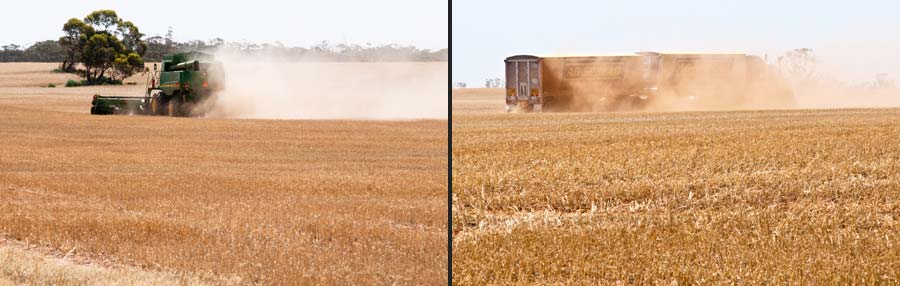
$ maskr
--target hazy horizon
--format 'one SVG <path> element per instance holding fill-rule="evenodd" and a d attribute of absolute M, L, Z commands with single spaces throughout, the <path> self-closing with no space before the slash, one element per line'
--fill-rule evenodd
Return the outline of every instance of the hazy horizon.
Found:
<path fill-rule="evenodd" d="M 482 87 L 486 78 L 503 78 L 503 58 L 518 54 L 552 54 L 565 53 L 592 54 L 614 52 L 658 51 L 742 52 L 769 57 L 770 61 L 787 51 L 797 48 L 811 48 L 820 61 L 822 71 L 836 74 L 849 81 L 873 80 L 876 73 L 888 73 L 888 78 L 900 80 L 900 58 L 894 54 L 900 47 L 900 30 L 891 28 L 900 26 L 900 17 L 895 17 L 900 3 L 877 1 L 859 1 L 855 3 L 832 1 L 782 3 L 778 1 L 609 1 L 599 2 L 559 1 L 551 4 L 539 1 L 488 1 L 459 0 L 453 2 L 453 47 L 452 82 L 466 82 L 469 87 Z M 529 18 L 534 24 L 522 24 L 517 18 Z"/>
<path fill-rule="evenodd" d="M 62 26 L 70 18 L 81 19 L 92 11 L 104 9 L 114 9 L 120 17 L 133 22 L 147 36 L 165 36 L 169 27 L 173 28 L 173 39 L 180 42 L 192 40 L 207 40 L 221 38 L 228 42 L 272 43 L 281 42 L 286 46 L 307 47 L 326 41 L 336 44 L 343 43 L 364 45 L 368 43 L 375 45 L 392 44 L 409 45 L 424 49 L 436 50 L 448 48 L 448 10 L 446 1 L 430 1 L 398 0 L 374 2 L 362 1 L 335 1 L 317 2 L 313 5 L 265 0 L 253 1 L 250 5 L 243 1 L 176 1 L 168 0 L 133 2 L 91 0 L 93 1 L 32 1 L 11 3 L 11 9 L 0 10 L 0 25 L 16 29 L 5 29 L 0 45 L 14 44 L 26 47 L 38 41 L 55 40 L 63 35 Z"/>

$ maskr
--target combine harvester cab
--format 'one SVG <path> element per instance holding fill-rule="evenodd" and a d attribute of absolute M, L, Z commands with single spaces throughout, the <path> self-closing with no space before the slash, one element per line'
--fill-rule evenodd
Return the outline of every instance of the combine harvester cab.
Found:
<path fill-rule="evenodd" d="M 200 115 L 205 111 L 197 108 L 200 104 L 213 97 L 214 93 L 222 89 L 224 84 L 224 73 L 220 64 L 209 54 L 198 52 L 188 52 L 165 55 L 159 69 L 155 63 L 153 72 L 148 78 L 147 90 L 144 96 L 131 97 L 95 95 L 92 102 L 91 114 L 123 114 L 185 116 Z"/>
<path fill-rule="evenodd" d="M 639 52 L 634 54 L 583 56 L 542 56 L 520 55 L 510 57 L 505 60 L 506 76 L 506 97 L 507 111 L 622 111 L 651 109 L 660 110 L 690 110 L 787 107 L 793 103 L 793 96 L 785 81 L 760 58 L 743 54 L 709 54 Z"/>

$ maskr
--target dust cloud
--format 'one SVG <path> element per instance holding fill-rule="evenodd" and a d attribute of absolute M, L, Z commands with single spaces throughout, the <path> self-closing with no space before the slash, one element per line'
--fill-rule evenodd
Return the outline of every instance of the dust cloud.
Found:
<path fill-rule="evenodd" d="M 551 96 L 545 97 L 543 110 L 552 111 L 695 111 L 779 109 L 876 108 L 900 107 L 900 91 L 885 68 L 861 59 L 863 53 L 847 54 L 830 52 L 820 56 L 811 49 L 795 49 L 776 56 L 734 55 L 710 53 L 666 54 L 661 56 L 659 68 L 654 71 L 641 64 L 637 56 L 603 57 L 592 59 L 579 58 L 570 62 L 561 58 L 545 58 L 541 68 L 545 71 L 542 75 L 544 93 Z M 591 72 L 569 72 L 579 66 L 586 66 L 582 70 Z M 608 74 L 614 79 L 604 79 L 599 76 Z M 654 80 L 647 81 L 648 72 Z"/>
<path fill-rule="evenodd" d="M 817 57 L 809 75 L 798 74 L 792 74 L 789 68 L 783 67 L 784 75 L 792 88 L 796 102 L 796 108 L 814 109 L 831 108 L 883 108 L 900 107 L 900 92 L 893 79 L 897 74 L 897 67 L 891 68 L 886 68 L 875 62 L 865 53 L 826 53 Z M 892 60 L 882 57 L 886 63 Z"/>
<path fill-rule="evenodd" d="M 241 56 L 233 53 L 218 51 L 215 58 L 222 64 L 224 75 L 224 89 L 217 93 L 206 116 L 224 118 L 303 119 L 350 119 L 375 120 L 446 119 L 448 107 L 447 96 L 447 74 L 448 66 L 446 62 L 378 62 L 366 63 L 287 61 L 271 56 Z"/>
<path fill-rule="evenodd" d="M 849 84 L 843 81 L 832 79 L 826 79 L 808 82 L 798 82 L 793 84 L 793 88 L 796 101 L 796 108 L 812 109 L 833 108 L 879 108 L 900 107 L 900 91 L 892 87 L 883 87 L 871 86 L 864 84 Z"/>

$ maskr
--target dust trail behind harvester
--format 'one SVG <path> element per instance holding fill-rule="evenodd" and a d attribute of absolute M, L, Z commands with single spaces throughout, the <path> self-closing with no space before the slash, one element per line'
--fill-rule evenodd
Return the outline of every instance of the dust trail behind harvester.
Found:
<path fill-rule="evenodd" d="M 225 89 L 217 95 L 217 99 L 207 116 L 213 117 L 246 118 L 292 119 L 447 119 L 447 62 L 384 62 L 362 63 L 310 62 L 290 62 L 274 57 L 257 56 L 243 57 L 228 52 L 218 52 L 215 57 L 222 63 L 225 74 Z"/>

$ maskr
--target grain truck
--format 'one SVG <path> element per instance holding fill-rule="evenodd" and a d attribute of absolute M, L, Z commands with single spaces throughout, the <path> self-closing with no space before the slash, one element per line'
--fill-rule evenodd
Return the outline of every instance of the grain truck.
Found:
<path fill-rule="evenodd" d="M 783 80 L 758 57 L 735 53 L 672 53 L 640 52 L 631 54 L 595 55 L 562 55 L 544 56 L 522 55 L 512 56 L 506 59 L 506 96 L 507 111 L 604 111 L 637 110 L 650 108 L 671 109 L 713 109 L 781 107 L 791 105 L 793 95 Z"/>
<path fill-rule="evenodd" d="M 155 63 L 152 72 L 148 77 L 148 86 L 144 96 L 127 97 L 94 95 L 92 102 L 91 114 L 126 114 L 183 116 L 200 115 L 203 110 L 197 109 L 198 105 L 210 99 L 215 93 L 223 88 L 224 83 L 223 79 L 224 75 L 221 64 L 213 59 L 212 55 L 196 51 L 192 52 L 177 53 L 164 56 L 159 68 Z"/>

